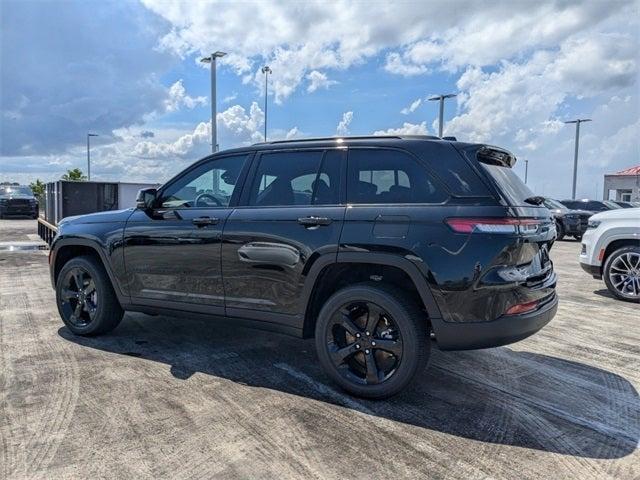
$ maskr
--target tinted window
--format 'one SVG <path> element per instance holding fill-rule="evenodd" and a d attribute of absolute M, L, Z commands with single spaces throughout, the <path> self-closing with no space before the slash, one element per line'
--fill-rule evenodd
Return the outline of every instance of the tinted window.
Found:
<path fill-rule="evenodd" d="M 450 144 L 438 142 L 423 142 L 424 146 L 419 147 L 418 153 L 421 160 L 425 161 L 432 172 L 447 185 L 449 189 L 454 195 L 461 196 L 490 196 L 491 194 L 479 176 L 473 169 L 464 157 L 467 153 L 463 150 L 462 154 Z M 473 149 L 474 155 L 477 147 Z"/>
<path fill-rule="evenodd" d="M 176 181 L 165 189 L 161 203 L 163 208 L 219 207 L 225 207 L 229 205 L 231 197 L 235 190 L 238 178 L 248 155 L 241 155 L 216 159 L 201 165 Z"/>
<path fill-rule="evenodd" d="M 430 176 L 424 167 L 407 154 L 394 150 L 372 149 L 349 149 L 348 203 L 372 204 L 389 203 L 440 203 L 449 196 Z"/>
<path fill-rule="evenodd" d="M 325 204 L 337 204 L 338 200 L 340 152 L 334 151 L 322 152 L 324 151 L 298 151 L 296 152 L 278 152 L 261 154 L 257 167 L 249 198 L 250 205 L 263 206 L 279 206 Z"/>
<path fill-rule="evenodd" d="M 585 205 L 581 202 L 574 201 L 568 200 L 564 200 L 560 202 L 570 209 L 586 209 Z"/>
<path fill-rule="evenodd" d="M 585 209 L 593 211 L 603 211 L 608 210 L 607 206 L 603 203 L 598 201 L 589 201 L 585 203 Z"/>
<path fill-rule="evenodd" d="M 478 163 L 489 175 L 493 180 L 500 191 L 507 199 L 511 205 L 528 205 L 524 200 L 535 195 L 510 167 L 483 163 Z"/>

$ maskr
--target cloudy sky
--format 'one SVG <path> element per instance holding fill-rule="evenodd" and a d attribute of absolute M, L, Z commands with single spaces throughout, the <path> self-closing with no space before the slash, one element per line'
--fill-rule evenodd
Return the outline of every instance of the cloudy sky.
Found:
<path fill-rule="evenodd" d="M 262 65 L 271 65 L 268 138 L 395 133 L 434 134 L 437 130 L 437 104 L 425 99 L 436 93 L 458 92 L 458 96 L 447 104 L 445 133 L 466 141 L 490 142 L 510 149 L 521 159 L 529 159 L 529 183 L 538 193 L 564 198 L 570 195 L 575 127 L 562 122 L 578 117 L 594 119 L 582 127 L 579 196 L 601 195 L 602 175 L 640 163 L 640 106 L 639 101 L 640 1 L 521 1 L 325 2 L 175 2 L 151 0 L 133 1 L 4 1 L 0 2 L 0 181 L 54 180 L 70 167 L 86 168 L 86 132 L 98 133 L 92 147 L 92 175 L 94 179 L 162 182 L 210 150 L 209 72 L 197 59 L 217 49 L 228 52 L 218 67 L 218 125 L 221 150 L 262 140 L 264 122 Z M 524 161 L 514 168 L 523 177 Z"/>

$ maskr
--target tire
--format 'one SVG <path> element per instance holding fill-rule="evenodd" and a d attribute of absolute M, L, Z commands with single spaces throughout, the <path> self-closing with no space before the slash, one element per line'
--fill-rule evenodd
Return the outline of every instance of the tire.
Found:
<path fill-rule="evenodd" d="M 60 316 L 67 327 L 74 334 L 84 336 L 91 336 L 103 334 L 109 332 L 118 326 L 124 315 L 124 311 L 119 303 L 108 276 L 102 264 L 92 256 L 81 256 L 69 260 L 62 268 L 58 276 L 56 284 L 56 302 Z M 79 289 L 78 285 L 83 285 Z M 79 293 L 80 289 L 84 293 Z"/>
<path fill-rule="evenodd" d="M 556 221 L 556 227 L 557 233 L 556 240 L 559 241 L 563 240 L 565 236 L 565 231 L 564 227 L 562 223 L 558 221 Z"/>
<path fill-rule="evenodd" d="M 607 257 L 604 267 L 604 280 L 609 291 L 619 299 L 636 303 L 640 303 L 640 247 L 628 246 L 616 250 Z M 629 271 L 625 277 L 624 270 Z M 631 282 L 624 280 L 631 278 Z"/>
<path fill-rule="evenodd" d="M 326 301 L 319 314 L 315 331 L 316 350 L 321 364 L 331 379 L 350 394 L 371 399 L 382 399 L 396 394 L 408 386 L 425 367 L 428 361 L 431 345 L 429 335 L 427 315 L 421 310 L 415 300 L 399 289 L 374 283 L 362 283 L 339 290 Z"/>

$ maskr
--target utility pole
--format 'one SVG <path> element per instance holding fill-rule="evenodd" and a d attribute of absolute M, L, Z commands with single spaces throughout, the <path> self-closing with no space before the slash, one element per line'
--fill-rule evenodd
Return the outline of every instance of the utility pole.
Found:
<path fill-rule="evenodd" d="M 443 135 L 443 131 L 444 101 L 445 99 L 452 98 L 457 96 L 457 94 L 442 94 L 435 96 L 428 99 L 430 101 L 439 101 L 439 133 L 438 135 L 441 139 Z"/>
<path fill-rule="evenodd" d="M 528 159 L 524 159 L 525 165 L 525 176 L 524 183 L 527 184 L 528 174 Z"/>
<path fill-rule="evenodd" d="M 265 83 L 264 106 L 264 112 L 265 116 L 264 123 L 264 141 L 267 142 L 267 112 L 268 100 L 267 102 L 268 96 L 268 75 L 273 73 L 271 69 L 267 64 L 261 70 L 265 77 Z"/>
<path fill-rule="evenodd" d="M 90 137 L 97 137 L 98 135 L 99 134 L 87 133 L 87 180 L 90 181 L 91 179 L 90 158 Z"/>
<path fill-rule="evenodd" d="M 211 138 L 212 152 L 214 153 L 218 151 L 217 135 L 217 118 L 216 87 L 216 59 L 225 56 L 225 52 L 218 51 L 211 54 L 210 56 L 202 58 L 200 61 L 204 63 L 210 63 L 211 77 Z"/>
<path fill-rule="evenodd" d="M 576 127 L 575 136 L 574 166 L 573 171 L 572 194 L 572 199 L 576 199 L 576 192 L 577 170 L 578 160 L 579 144 L 580 128 L 580 124 L 584 122 L 588 122 L 593 121 L 590 119 L 575 119 L 577 120 L 566 121 L 563 123 L 568 124 L 575 123 Z"/>

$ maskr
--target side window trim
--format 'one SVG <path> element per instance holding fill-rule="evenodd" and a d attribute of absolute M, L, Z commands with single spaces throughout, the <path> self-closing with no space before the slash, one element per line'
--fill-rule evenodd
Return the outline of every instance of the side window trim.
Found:
<path fill-rule="evenodd" d="M 448 202 L 454 196 L 444 182 L 433 172 L 429 166 L 413 153 L 405 149 L 392 146 L 356 146 L 354 147 L 348 147 L 344 171 L 345 175 L 344 187 L 345 203 L 351 205 L 384 205 L 387 203 L 355 203 L 349 201 L 349 193 L 348 189 L 350 170 L 350 156 L 351 152 L 358 150 L 387 151 L 392 151 L 399 152 L 409 157 L 418 166 L 423 169 L 428 178 L 432 181 L 435 187 L 445 193 L 445 197 L 441 202 L 401 203 L 396 203 L 393 205 L 442 205 Z"/>
<path fill-rule="evenodd" d="M 239 157 L 244 155 L 244 162 L 238 176 L 238 180 L 236 186 L 227 206 L 185 207 L 163 207 L 159 203 L 154 209 L 167 211 L 182 210 L 201 210 L 234 208 L 238 202 L 246 180 L 248 170 L 252 162 L 255 155 L 255 151 L 248 151 L 246 152 L 240 152 L 218 155 L 209 156 L 196 162 L 186 169 L 166 182 L 158 191 L 158 200 L 161 201 L 164 195 L 166 190 L 170 188 L 185 177 L 201 167 L 230 157 Z"/>

